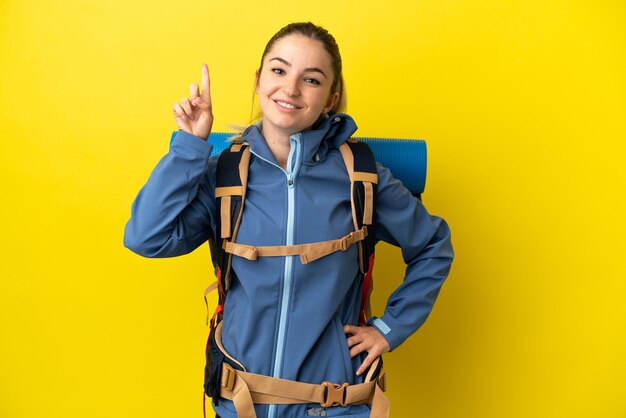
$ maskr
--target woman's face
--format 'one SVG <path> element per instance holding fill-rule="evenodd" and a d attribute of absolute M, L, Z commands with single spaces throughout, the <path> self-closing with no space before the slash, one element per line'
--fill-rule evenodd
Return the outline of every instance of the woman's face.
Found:
<path fill-rule="evenodd" d="M 320 42 L 298 34 L 293 34 L 277 40 L 264 58 L 261 71 L 257 73 L 256 91 L 263 116 L 263 126 L 264 134 L 278 133 L 290 135 L 308 129 L 319 117 L 323 113 L 330 111 L 338 99 L 339 94 L 330 92 L 334 77 L 330 57 Z"/>

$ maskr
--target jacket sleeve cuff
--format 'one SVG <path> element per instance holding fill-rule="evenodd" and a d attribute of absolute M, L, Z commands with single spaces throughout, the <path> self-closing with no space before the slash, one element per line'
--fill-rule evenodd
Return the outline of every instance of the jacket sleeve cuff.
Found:
<path fill-rule="evenodd" d="M 213 145 L 201 138 L 179 129 L 175 134 L 170 144 L 170 149 L 180 150 L 182 146 L 182 148 L 191 149 L 196 152 L 209 155 L 213 149 Z"/>
<path fill-rule="evenodd" d="M 374 315 L 367 320 L 366 324 L 372 326 L 377 329 L 380 333 L 387 341 L 390 347 L 390 351 L 393 351 L 401 342 L 396 335 L 396 334 L 383 318 L 379 318 Z"/>

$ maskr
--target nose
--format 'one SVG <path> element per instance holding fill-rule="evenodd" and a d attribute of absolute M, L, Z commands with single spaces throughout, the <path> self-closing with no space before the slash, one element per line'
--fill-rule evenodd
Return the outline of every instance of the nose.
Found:
<path fill-rule="evenodd" d="M 295 77 L 286 77 L 285 82 L 283 86 L 283 90 L 288 96 L 292 97 L 296 97 L 300 95 L 299 82 L 299 80 Z"/>

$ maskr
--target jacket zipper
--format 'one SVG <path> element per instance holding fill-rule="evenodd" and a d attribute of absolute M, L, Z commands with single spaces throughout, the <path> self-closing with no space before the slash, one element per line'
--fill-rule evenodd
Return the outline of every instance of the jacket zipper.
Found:
<path fill-rule="evenodd" d="M 282 167 L 255 154 L 259 158 L 277 167 L 287 175 L 288 206 L 287 217 L 286 245 L 294 245 L 295 189 L 295 178 L 299 170 L 300 164 L 300 146 L 301 134 L 295 134 L 290 137 L 290 152 L 288 158 L 286 172 Z M 286 323 L 292 285 L 293 279 L 293 266 L 294 256 L 286 256 L 285 259 L 284 269 L 283 290 L 280 303 L 279 324 L 276 351 L 276 355 L 274 361 L 272 377 L 281 378 L 286 332 Z M 277 412 L 277 404 L 270 404 L 268 410 L 268 418 L 276 418 Z M 294 153 L 295 155 L 295 164 L 294 161 Z"/>

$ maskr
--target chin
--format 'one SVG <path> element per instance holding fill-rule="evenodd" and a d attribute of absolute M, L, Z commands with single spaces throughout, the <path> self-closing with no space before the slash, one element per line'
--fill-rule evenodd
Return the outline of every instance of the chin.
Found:
<path fill-rule="evenodd" d="M 306 130 L 316 122 L 314 120 L 310 123 L 290 123 L 285 121 L 283 122 L 276 122 L 278 123 L 270 122 L 274 126 L 282 131 L 291 135 Z"/>

